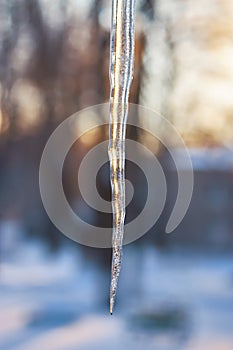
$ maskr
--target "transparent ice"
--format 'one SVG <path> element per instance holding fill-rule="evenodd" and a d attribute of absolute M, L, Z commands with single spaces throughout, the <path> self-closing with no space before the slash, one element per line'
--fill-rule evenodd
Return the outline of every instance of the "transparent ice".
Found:
<path fill-rule="evenodd" d="M 133 76 L 134 52 L 134 28 L 135 6 L 135 0 L 112 0 L 112 16 L 111 37 L 110 60 L 110 123 L 109 148 L 108 150 L 110 162 L 110 173 L 112 192 L 113 226 L 112 241 L 113 252 L 112 261 L 110 296 L 110 312 L 112 315 L 116 294 L 118 281 L 121 267 L 122 255 L 122 247 L 124 231 L 125 209 L 125 139 L 128 110 L 128 106 L 129 92 Z"/>

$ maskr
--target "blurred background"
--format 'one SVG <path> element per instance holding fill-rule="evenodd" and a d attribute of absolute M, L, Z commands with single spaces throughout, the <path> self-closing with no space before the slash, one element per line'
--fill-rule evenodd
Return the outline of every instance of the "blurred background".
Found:
<path fill-rule="evenodd" d="M 108 76 L 111 6 L 109 0 L 0 0 L 0 309 L 0 349 L 5 350 L 46 349 L 50 350 L 99 349 L 214 350 L 233 350 L 233 344 L 233 128 L 233 3 L 229 0 L 137 0 L 135 73 L 129 101 L 157 110 L 168 118 L 180 132 L 190 151 L 195 177 L 193 198 L 185 219 L 172 235 L 165 235 L 164 230 L 176 197 L 177 179 L 166 150 L 152 136 L 134 128 L 128 128 L 128 137 L 141 141 L 152 149 L 162 164 L 167 179 L 168 193 L 164 211 L 155 226 L 138 241 L 124 248 L 124 258 L 115 315 L 110 318 L 108 311 L 111 251 L 107 249 L 97 249 L 81 246 L 64 237 L 49 220 L 41 202 L 38 181 L 39 162 L 48 137 L 59 124 L 73 113 L 86 107 L 109 101 L 109 80 Z M 86 134 L 74 144 L 65 162 L 63 178 L 66 195 L 88 222 L 111 227 L 111 216 L 94 212 L 82 200 L 76 184 L 77 168 L 86 152 L 99 142 L 108 138 L 108 129 L 102 128 Z M 145 205 L 145 193 L 139 170 L 127 162 L 127 177 L 133 177 L 136 201 L 129 203 L 127 221 L 131 220 Z M 108 164 L 98 175 L 97 182 L 99 191 L 104 198 L 110 200 Z M 155 130 L 158 125 L 151 123 L 151 130 Z"/>

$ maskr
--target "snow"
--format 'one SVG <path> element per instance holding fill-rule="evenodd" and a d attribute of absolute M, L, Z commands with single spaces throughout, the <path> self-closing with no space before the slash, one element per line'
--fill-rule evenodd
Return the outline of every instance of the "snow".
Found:
<path fill-rule="evenodd" d="M 233 148 L 225 148 L 214 148 L 209 149 L 197 148 L 190 148 L 188 149 L 191 159 L 194 170 L 201 171 L 209 171 L 213 170 L 222 171 L 229 171 L 233 170 Z M 185 169 L 185 162 L 183 162 L 183 156 L 184 152 L 183 149 L 175 149 L 175 162 L 179 169 Z M 173 166 L 171 163 L 170 167 L 172 168 Z"/>
<path fill-rule="evenodd" d="M 125 348 L 129 349 L 188 350 L 199 349 L 232 350 L 233 339 L 233 257 L 229 255 L 206 254 L 181 250 L 162 253 L 151 247 L 136 247 L 132 245 L 125 247 L 127 257 L 124 264 L 119 289 L 119 303 L 113 317 L 109 316 L 107 304 L 103 303 L 102 296 L 108 295 L 108 274 L 101 271 L 82 254 L 78 246 L 66 246 L 59 252 L 54 255 L 49 254 L 39 242 L 29 243 L 21 238 L 17 253 L 12 256 L 9 246 L 1 265 L 0 312 L 0 349 L 5 350 L 26 350 L 47 349 L 51 350 L 98 349 L 114 349 Z M 182 336 L 174 331 L 155 329 L 151 332 L 142 328 L 136 330 L 128 325 L 130 317 L 136 313 L 142 313 L 148 309 L 152 310 L 173 304 L 187 313 L 187 333 Z"/>

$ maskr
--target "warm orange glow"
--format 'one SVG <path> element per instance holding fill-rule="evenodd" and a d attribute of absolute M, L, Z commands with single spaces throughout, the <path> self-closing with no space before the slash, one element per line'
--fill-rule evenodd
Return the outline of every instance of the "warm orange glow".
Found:
<path fill-rule="evenodd" d="M 78 115 L 74 126 L 70 126 L 72 127 L 72 131 L 76 134 L 83 135 L 80 137 L 80 141 L 85 147 L 89 147 L 94 145 L 98 143 L 101 138 L 101 130 L 100 128 L 96 128 L 97 122 L 100 118 L 99 115 L 90 110 L 85 110 L 79 115 Z"/>
<path fill-rule="evenodd" d="M 41 94 L 38 88 L 31 84 L 31 82 L 25 79 L 20 79 L 16 81 L 13 87 L 11 95 L 12 102 L 15 106 L 18 114 L 17 126 L 22 132 L 26 132 L 36 127 L 40 124 L 43 119 L 43 106 L 44 102 Z"/>
<path fill-rule="evenodd" d="M 94 145 L 98 143 L 100 138 L 100 134 L 101 134 L 99 129 L 94 129 L 83 135 L 80 139 L 81 143 L 86 147 L 89 147 Z"/>
<path fill-rule="evenodd" d="M 2 127 L 3 121 L 2 112 L 0 108 L 0 133 L 2 133 Z"/>

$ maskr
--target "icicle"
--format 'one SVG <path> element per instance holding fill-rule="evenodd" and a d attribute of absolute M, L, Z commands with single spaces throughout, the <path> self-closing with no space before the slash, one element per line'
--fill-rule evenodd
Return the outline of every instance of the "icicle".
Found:
<path fill-rule="evenodd" d="M 112 0 L 112 16 L 110 66 L 110 82 L 111 86 L 110 97 L 110 137 L 108 150 L 110 162 L 110 172 L 112 191 L 113 227 L 112 246 L 113 250 L 112 261 L 112 269 L 110 293 L 110 312 L 112 315 L 116 295 L 117 285 L 121 267 L 122 255 L 122 247 L 124 230 L 125 210 L 125 138 L 128 109 L 128 104 L 129 92 L 133 74 L 134 52 L 134 27 L 135 5 L 135 0 Z"/>

